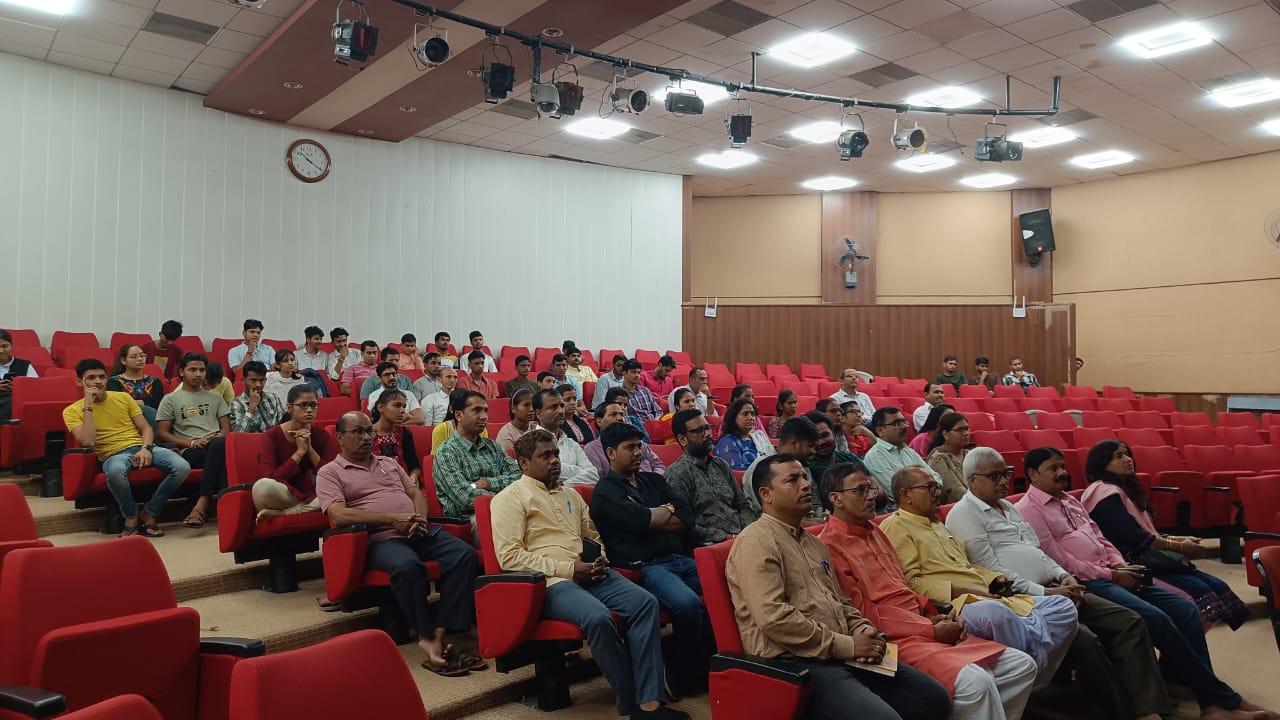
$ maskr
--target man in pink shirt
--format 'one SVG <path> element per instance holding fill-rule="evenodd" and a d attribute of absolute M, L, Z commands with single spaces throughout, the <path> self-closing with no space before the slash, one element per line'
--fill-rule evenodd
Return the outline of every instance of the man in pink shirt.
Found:
<path fill-rule="evenodd" d="M 1278 716 L 1246 701 L 1214 674 L 1200 616 L 1194 604 L 1178 595 L 1151 585 L 1144 567 L 1127 564 L 1117 549 L 1105 537 L 1078 500 L 1068 493 L 1072 483 L 1061 450 L 1045 447 L 1031 450 L 1025 457 L 1025 469 L 1031 487 L 1015 507 L 1035 532 L 1045 553 L 1084 584 L 1087 591 L 1133 610 L 1143 617 L 1156 648 L 1160 651 L 1162 668 L 1171 680 L 1189 686 L 1201 708 L 1200 720 L 1269 720 Z"/>
<path fill-rule="evenodd" d="M 639 384 L 647 389 L 656 397 L 666 397 L 674 391 L 674 380 L 672 374 L 677 365 L 675 360 L 668 355 L 663 355 L 658 364 L 652 371 L 645 371 L 640 374 Z"/>
<path fill-rule="evenodd" d="M 466 543 L 427 522 L 427 499 L 394 458 L 372 454 L 373 429 L 369 417 L 358 411 L 341 415 L 335 428 L 341 454 L 318 471 L 316 482 L 317 500 L 336 528 L 363 524 L 371 529 L 366 560 L 368 567 L 390 573 L 392 593 L 403 615 L 415 629 L 426 657 L 421 666 L 439 674 L 456 677 L 488 666 L 472 652 L 457 650 L 444 643 L 445 632 L 469 632 L 475 620 L 473 585 L 478 573 L 477 553 Z M 427 603 L 430 587 L 423 561 L 438 561 L 442 577 L 436 584 L 439 600 L 433 604 Z"/>

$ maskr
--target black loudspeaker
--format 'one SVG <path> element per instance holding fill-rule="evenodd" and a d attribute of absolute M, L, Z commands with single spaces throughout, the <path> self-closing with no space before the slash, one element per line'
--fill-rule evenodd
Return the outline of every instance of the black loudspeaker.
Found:
<path fill-rule="evenodd" d="M 1024 252 L 1031 260 L 1031 265 L 1035 266 L 1039 264 L 1040 257 L 1043 252 L 1053 252 L 1056 248 L 1049 209 L 1042 209 L 1019 214 L 1019 222 Z"/>

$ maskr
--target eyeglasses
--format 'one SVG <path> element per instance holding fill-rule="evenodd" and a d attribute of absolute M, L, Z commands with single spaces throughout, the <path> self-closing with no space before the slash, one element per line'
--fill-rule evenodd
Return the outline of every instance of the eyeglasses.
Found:
<path fill-rule="evenodd" d="M 887 425 L 905 427 L 908 425 L 908 421 L 905 419 L 900 419 L 893 422 L 885 423 Z"/>
<path fill-rule="evenodd" d="M 293 403 L 291 407 L 296 407 L 304 410 L 311 409 L 318 409 L 318 401 L 303 401 L 305 402 Z"/>
<path fill-rule="evenodd" d="M 994 481 L 1009 480 L 1013 474 L 1013 467 L 1007 467 L 1001 470 L 984 473 L 975 473 L 975 476 L 987 478 Z"/>
<path fill-rule="evenodd" d="M 687 428 L 684 434 L 689 435 L 704 435 L 711 432 L 711 425 L 705 425 L 705 426 L 694 428 Z"/>
<path fill-rule="evenodd" d="M 880 486 L 873 484 L 866 484 L 853 487 L 840 489 L 839 492 L 851 492 L 858 496 L 863 497 L 870 495 L 879 495 L 881 492 Z"/>
<path fill-rule="evenodd" d="M 931 494 L 936 494 L 940 493 L 941 487 L 938 483 L 932 482 L 927 484 L 910 486 L 905 489 L 909 491 L 917 489 L 922 489 Z"/>
<path fill-rule="evenodd" d="M 379 376 L 385 378 L 390 378 L 395 377 L 399 373 L 393 372 L 386 372 L 388 373 L 383 373 Z"/>

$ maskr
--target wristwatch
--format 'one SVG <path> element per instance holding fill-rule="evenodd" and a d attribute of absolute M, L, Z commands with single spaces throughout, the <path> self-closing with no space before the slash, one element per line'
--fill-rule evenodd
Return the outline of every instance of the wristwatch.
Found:
<path fill-rule="evenodd" d="M 469 487 L 473 490 L 478 489 L 477 484 L 473 482 L 469 484 Z"/>
<path fill-rule="evenodd" d="M 154 444 L 147 444 L 149 445 L 144 445 L 143 448 L 144 449 L 150 452 L 154 449 Z"/>

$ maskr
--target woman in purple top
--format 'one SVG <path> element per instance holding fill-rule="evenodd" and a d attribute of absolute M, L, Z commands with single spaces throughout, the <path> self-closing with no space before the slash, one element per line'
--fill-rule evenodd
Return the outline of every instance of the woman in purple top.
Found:
<path fill-rule="evenodd" d="M 756 407 L 753 401 L 741 397 L 728 407 L 721 426 L 722 434 L 715 448 L 715 455 L 728 463 L 733 470 L 747 470 L 759 456 L 773 454 L 776 450 L 768 437 L 763 431 L 756 429 Z"/>

